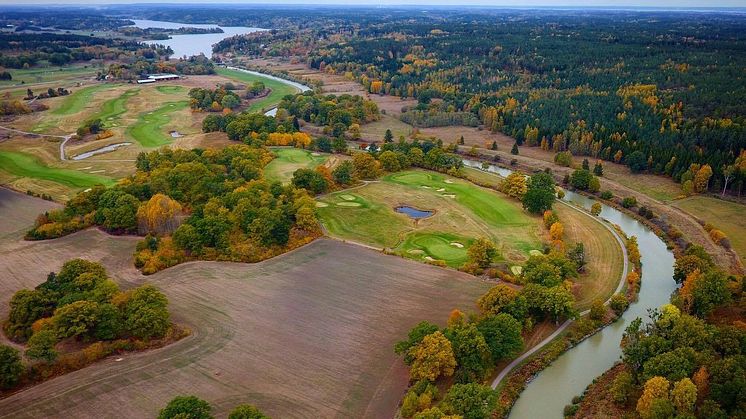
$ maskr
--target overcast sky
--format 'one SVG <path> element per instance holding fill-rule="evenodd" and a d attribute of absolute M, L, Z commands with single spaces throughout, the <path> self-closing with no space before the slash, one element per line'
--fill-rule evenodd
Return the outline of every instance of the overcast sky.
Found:
<path fill-rule="evenodd" d="M 702 7 L 706 8 L 719 7 L 746 7 L 746 0 L 465 0 L 461 1 L 455 0 L 376 0 L 323 0 L 319 1 L 303 0 L 220 0 L 219 3 L 260 4 L 298 4 L 319 5 L 323 4 L 362 5 L 467 5 L 521 7 L 573 6 L 614 7 L 641 7 L 674 8 Z M 218 2 L 206 0 L 83 0 L 0 0 L 0 5 L 16 5 L 49 4 L 60 5 L 61 3 L 78 5 L 85 4 L 93 5 L 108 4 L 157 3 L 174 3 L 213 4 Z"/>

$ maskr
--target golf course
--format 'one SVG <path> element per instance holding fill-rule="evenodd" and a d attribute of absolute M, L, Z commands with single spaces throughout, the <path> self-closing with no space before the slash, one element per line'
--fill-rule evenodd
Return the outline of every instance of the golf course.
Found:
<path fill-rule="evenodd" d="M 256 112 L 269 109 L 275 106 L 286 95 L 298 93 L 298 89 L 292 86 L 282 82 L 268 78 L 235 70 L 223 68 L 217 68 L 216 71 L 217 74 L 237 82 L 247 84 L 251 84 L 255 82 L 260 82 L 264 83 L 265 87 L 271 90 L 269 94 L 262 98 L 255 100 L 251 104 L 246 110 L 250 112 Z"/>
<path fill-rule="evenodd" d="M 152 111 L 140 115 L 135 123 L 129 126 L 126 133 L 143 147 L 152 148 L 162 146 L 170 143 L 174 139 L 167 133 L 163 132 L 163 128 L 171 122 L 171 113 L 187 108 L 189 105 L 189 101 L 181 101 L 177 102 L 170 102 Z"/>
<path fill-rule="evenodd" d="M 371 182 L 361 187 L 328 195 L 320 199 L 317 205 L 320 219 L 331 236 L 376 247 L 388 249 L 399 255 L 417 260 L 432 261 L 439 260 L 455 268 L 466 262 L 467 250 L 472 241 L 479 237 L 486 237 L 497 243 L 500 253 L 499 259 L 510 264 L 516 264 L 528 258 L 529 251 L 541 249 L 541 222 L 523 211 L 518 203 L 493 191 L 482 188 L 463 180 L 432 172 L 414 170 L 387 175 L 379 182 Z M 396 212 L 395 208 L 406 205 L 421 210 L 434 211 L 432 216 L 420 219 L 411 219 L 408 215 Z"/>
<path fill-rule="evenodd" d="M 317 166 L 325 163 L 328 159 L 329 155 L 324 155 L 306 150 L 294 148 L 271 148 L 277 157 L 269 163 L 264 169 L 264 174 L 267 179 L 273 181 L 279 181 L 283 183 L 289 183 L 295 171 L 302 168 L 313 169 Z"/>
<path fill-rule="evenodd" d="M 90 187 L 97 184 L 112 185 L 115 181 L 108 177 L 67 169 L 50 167 L 44 164 L 38 159 L 31 155 L 17 152 L 5 151 L 0 151 L 0 170 L 6 172 L 12 176 L 33 178 L 50 181 L 64 185 L 74 189 L 78 189 Z"/>

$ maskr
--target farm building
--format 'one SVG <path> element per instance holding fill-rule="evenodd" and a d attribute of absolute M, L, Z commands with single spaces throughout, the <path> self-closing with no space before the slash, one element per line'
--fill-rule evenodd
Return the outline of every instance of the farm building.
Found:
<path fill-rule="evenodd" d="M 176 74 L 166 73 L 162 73 L 158 74 L 152 74 L 147 76 L 147 78 L 137 80 L 137 84 L 145 84 L 152 83 L 160 81 L 175 80 L 180 79 L 180 76 Z"/>

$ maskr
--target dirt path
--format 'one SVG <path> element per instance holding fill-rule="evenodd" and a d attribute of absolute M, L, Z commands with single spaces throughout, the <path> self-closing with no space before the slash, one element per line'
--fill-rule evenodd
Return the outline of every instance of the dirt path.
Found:
<path fill-rule="evenodd" d="M 65 156 L 64 147 L 68 141 L 72 138 L 74 134 L 62 135 L 40 134 L 41 133 L 28 132 L 2 126 L 0 126 L 0 129 L 13 132 L 19 134 L 38 137 L 56 138 L 64 140 L 60 143 L 59 150 L 60 161 L 65 161 L 67 160 Z"/>

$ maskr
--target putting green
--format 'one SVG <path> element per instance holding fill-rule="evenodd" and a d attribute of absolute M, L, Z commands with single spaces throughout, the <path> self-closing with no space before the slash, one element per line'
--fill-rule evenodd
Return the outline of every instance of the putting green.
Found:
<path fill-rule="evenodd" d="M 101 111 L 93 115 L 89 120 L 100 119 L 103 123 L 105 127 L 109 127 L 116 126 L 115 121 L 123 114 L 127 111 L 126 104 L 129 99 L 135 96 L 139 93 L 140 89 L 129 89 L 118 97 L 107 101 L 102 106 Z"/>
<path fill-rule="evenodd" d="M 253 101 L 247 110 L 249 112 L 257 112 L 270 109 L 276 106 L 284 96 L 299 93 L 299 89 L 295 87 L 270 78 L 260 76 L 239 71 L 222 68 L 216 68 L 216 73 L 224 77 L 246 84 L 251 84 L 257 81 L 264 83 L 265 87 L 271 90 L 267 96 Z"/>
<path fill-rule="evenodd" d="M 436 232 L 416 232 L 406 236 L 405 240 L 394 250 L 400 253 L 405 252 L 410 255 L 420 255 L 424 258 L 428 256 L 435 260 L 443 260 L 448 266 L 457 267 L 463 265 L 467 259 L 467 251 L 466 247 L 459 248 L 450 244 L 456 240 L 470 245 L 473 240 L 460 236 L 452 234 Z"/>
<path fill-rule="evenodd" d="M 312 153 L 306 150 L 294 148 L 271 148 L 276 156 L 264 169 L 264 174 L 265 178 L 271 181 L 277 181 L 288 184 L 291 180 L 294 172 L 298 169 L 302 168 L 313 169 L 317 166 L 326 162 L 328 155 L 318 155 L 318 153 Z"/>
<path fill-rule="evenodd" d="M 417 170 L 397 173 L 384 177 L 381 182 L 370 183 L 353 191 L 342 191 L 325 196 L 318 200 L 326 205 L 317 209 L 317 213 L 330 235 L 388 249 L 403 256 L 419 260 L 430 258 L 443 261 L 451 267 L 461 266 L 466 260 L 469 247 L 477 237 L 487 237 L 498 245 L 501 259 L 513 264 L 520 263 L 528 258 L 529 252 L 541 247 L 539 237 L 543 232 L 540 218 L 530 216 L 522 210 L 519 204 L 500 194 L 459 179 L 451 178 L 437 173 Z M 407 205 L 417 208 L 438 208 L 433 216 L 415 221 L 404 214 L 396 213 L 395 208 L 402 205 Z M 440 188 L 453 193 L 453 198 L 444 196 Z"/>
<path fill-rule="evenodd" d="M 189 101 L 180 101 L 178 102 L 169 102 L 154 111 L 141 114 L 136 122 L 127 129 L 127 135 L 132 138 L 144 147 L 150 148 L 162 146 L 170 143 L 172 139 L 167 133 L 163 132 L 163 127 L 171 121 L 171 113 L 179 111 L 188 107 Z"/>
<path fill-rule="evenodd" d="M 0 151 L 0 169 L 16 176 L 52 181 L 73 188 L 87 188 L 98 184 L 111 185 L 115 183 L 114 179 L 104 176 L 80 172 L 75 170 L 49 167 L 32 155 L 18 152 Z"/>

